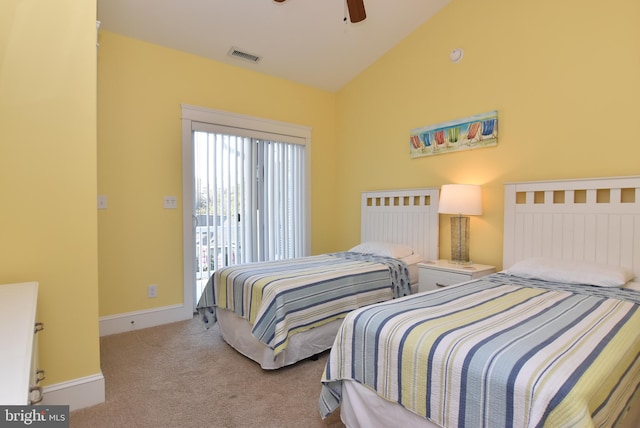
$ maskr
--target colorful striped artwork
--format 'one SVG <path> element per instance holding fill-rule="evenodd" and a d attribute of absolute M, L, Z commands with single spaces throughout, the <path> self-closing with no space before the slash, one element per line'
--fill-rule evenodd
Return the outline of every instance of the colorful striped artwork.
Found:
<path fill-rule="evenodd" d="M 485 113 L 479 114 L 464 118 L 411 130 L 410 135 L 410 154 L 411 158 L 477 148 L 497 146 L 498 137 L 497 110 Z"/>

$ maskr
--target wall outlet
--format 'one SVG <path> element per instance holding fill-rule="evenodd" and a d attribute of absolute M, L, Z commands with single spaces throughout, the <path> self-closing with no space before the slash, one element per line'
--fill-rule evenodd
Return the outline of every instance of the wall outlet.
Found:
<path fill-rule="evenodd" d="M 158 285 L 152 284 L 148 286 L 148 298 L 153 298 L 157 297 L 157 286 Z"/>
<path fill-rule="evenodd" d="M 97 208 L 100 209 L 107 209 L 107 196 L 105 195 L 98 195 L 97 200 Z"/>

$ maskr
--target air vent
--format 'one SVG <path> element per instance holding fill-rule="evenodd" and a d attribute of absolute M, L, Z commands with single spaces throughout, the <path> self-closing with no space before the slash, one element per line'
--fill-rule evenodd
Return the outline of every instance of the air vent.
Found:
<path fill-rule="evenodd" d="M 233 47 L 229 50 L 228 55 L 230 56 L 242 59 L 246 61 L 252 62 L 255 63 L 259 62 L 261 58 L 259 56 L 252 54 L 246 52 L 234 47 Z"/>

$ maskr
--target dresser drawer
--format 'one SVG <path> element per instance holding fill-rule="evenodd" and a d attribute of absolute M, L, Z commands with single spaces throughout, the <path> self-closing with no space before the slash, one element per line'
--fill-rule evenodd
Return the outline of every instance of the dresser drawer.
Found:
<path fill-rule="evenodd" d="M 433 270 L 421 269 L 419 273 L 419 279 L 420 291 L 432 290 L 471 280 L 471 275 L 469 274 L 458 273 Z"/>
<path fill-rule="evenodd" d="M 0 355 L 0 405 L 27 405 L 35 398 L 31 396 L 31 389 L 38 376 L 32 370 L 36 351 L 34 347 L 35 341 L 34 337 L 36 313 L 38 282 L 29 282 L 27 283 L 5 284 L 0 285 L 0 341 L 2 348 Z"/>
<path fill-rule="evenodd" d="M 419 285 L 418 289 L 420 292 L 438 289 L 444 287 L 465 282 L 485 276 L 495 272 L 495 267 L 490 265 L 472 264 L 464 265 L 452 264 L 444 260 L 437 260 L 418 263 L 419 275 Z"/>

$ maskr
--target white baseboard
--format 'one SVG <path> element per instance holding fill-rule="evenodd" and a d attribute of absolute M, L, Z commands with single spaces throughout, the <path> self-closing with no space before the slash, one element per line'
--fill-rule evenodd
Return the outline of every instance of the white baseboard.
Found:
<path fill-rule="evenodd" d="M 185 309 L 184 305 L 180 304 L 170 306 L 126 313 L 102 317 L 100 317 L 99 322 L 100 336 L 104 336 L 136 330 L 189 319 L 193 317 L 193 312 Z"/>
<path fill-rule="evenodd" d="M 105 402 L 105 385 L 104 378 L 101 372 L 97 374 L 81 378 L 44 387 L 43 390 L 43 397 L 42 402 L 38 405 L 69 405 L 70 412 L 71 411 L 99 404 Z"/>
<path fill-rule="evenodd" d="M 42 405 L 69 405 L 71 411 L 99 404 L 105 402 L 105 381 L 102 372 L 97 374 L 44 387 Z M 183 304 L 176 305 L 103 317 L 100 318 L 100 335 L 104 336 L 189 319 L 193 316 L 192 312 L 185 309 Z"/>

